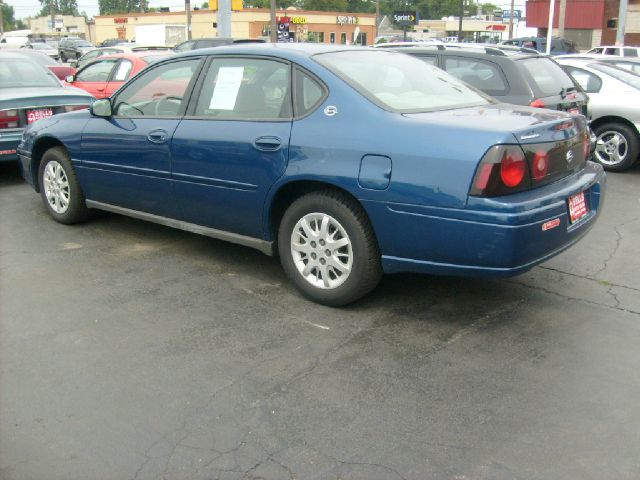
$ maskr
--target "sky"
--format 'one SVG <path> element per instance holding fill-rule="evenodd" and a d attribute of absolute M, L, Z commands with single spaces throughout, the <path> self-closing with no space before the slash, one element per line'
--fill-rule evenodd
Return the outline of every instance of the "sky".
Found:
<path fill-rule="evenodd" d="M 4 3 L 8 4 L 14 7 L 15 14 L 16 18 L 21 19 L 31 16 L 35 16 L 41 9 L 41 3 L 37 0 L 4 0 Z M 77 0 L 79 11 L 85 11 L 90 18 L 99 14 L 98 4 L 98 0 Z M 184 6 L 184 1 L 178 0 L 150 0 L 149 3 L 151 7 L 177 7 Z M 515 8 L 524 11 L 525 0 L 515 0 Z M 504 9 L 510 9 L 510 2 L 494 2 L 493 3 L 500 5 Z M 192 0 L 192 5 L 198 5 L 198 0 Z"/>

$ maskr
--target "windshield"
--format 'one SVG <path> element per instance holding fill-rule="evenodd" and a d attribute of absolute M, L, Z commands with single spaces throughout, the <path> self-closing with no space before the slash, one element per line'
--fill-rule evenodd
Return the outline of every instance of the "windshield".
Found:
<path fill-rule="evenodd" d="M 18 59 L 3 59 L 0 63 L 0 88 L 31 87 L 55 87 L 60 85 L 56 78 L 45 69 L 34 62 Z"/>
<path fill-rule="evenodd" d="M 379 50 L 369 51 L 356 50 L 325 53 L 315 55 L 314 59 L 334 72 L 366 97 L 386 110 L 408 113 L 485 105 L 493 102 L 488 97 L 464 84 L 459 80 L 443 71 L 409 55 Z"/>
<path fill-rule="evenodd" d="M 592 69 L 605 73 L 626 84 L 635 88 L 640 89 L 640 76 L 627 70 L 617 67 L 600 63 L 594 63 L 589 65 Z"/>
<path fill-rule="evenodd" d="M 76 46 L 83 47 L 94 47 L 92 46 L 94 45 L 87 41 L 78 41 L 74 42 L 75 47 Z"/>
<path fill-rule="evenodd" d="M 32 43 L 31 46 L 32 49 L 37 50 L 51 50 L 52 48 L 51 46 L 45 43 Z"/>
<path fill-rule="evenodd" d="M 548 58 L 542 57 L 534 57 L 521 60 L 521 64 L 525 67 L 526 72 L 533 82 L 538 91 L 538 96 L 547 97 L 557 95 L 566 90 L 577 89 L 571 78 L 560 66 Z"/>

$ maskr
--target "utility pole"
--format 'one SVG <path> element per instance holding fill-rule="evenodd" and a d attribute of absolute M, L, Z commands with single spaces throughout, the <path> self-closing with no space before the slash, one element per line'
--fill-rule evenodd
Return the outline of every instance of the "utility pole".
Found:
<path fill-rule="evenodd" d="M 508 38 L 511 39 L 513 38 L 513 29 L 514 9 L 514 0 L 511 0 L 510 13 L 509 25 L 509 29 Z"/>
<path fill-rule="evenodd" d="M 227 38 L 232 36 L 231 19 L 231 0 L 219 0 L 218 3 L 217 21 L 218 25 L 218 36 Z"/>
<path fill-rule="evenodd" d="M 276 0 L 271 0 L 270 3 L 270 36 L 271 42 L 276 43 L 277 41 L 277 33 L 276 10 Z"/>
<path fill-rule="evenodd" d="M 49 0 L 49 9 L 51 25 L 51 30 L 56 33 L 55 25 L 54 6 L 54 0 Z"/>
<path fill-rule="evenodd" d="M 145 0 L 140 0 L 140 13 L 144 13 L 145 11 Z"/>
<path fill-rule="evenodd" d="M 564 38 L 565 23 L 566 5 L 566 0 L 560 0 L 559 10 L 558 31 L 558 37 Z"/>
<path fill-rule="evenodd" d="M 618 46 L 624 45 L 625 34 L 626 24 L 626 17 L 627 13 L 628 1 L 626 0 L 620 0 L 617 29 L 616 36 L 616 40 L 615 44 Z"/>
<path fill-rule="evenodd" d="M 192 35 L 191 14 L 191 9 L 190 0 L 185 0 L 186 21 L 187 23 L 187 40 L 191 40 L 192 39 Z"/>
<path fill-rule="evenodd" d="M 379 31 L 380 15 L 380 4 L 379 0 L 376 0 L 376 20 L 375 33 L 376 39 L 379 35 Z"/>
<path fill-rule="evenodd" d="M 548 25 L 547 39 L 546 50 L 546 54 L 549 55 L 551 50 L 552 35 L 553 27 L 553 22 L 555 10 L 555 0 L 550 0 L 549 14 Z"/>
<path fill-rule="evenodd" d="M 4 33 L 3 20 L 3 15 L 2 8 L 4 5 L 2 1 L 0 0 L 0 35 L 1 37 Z"/>
<path fill-rule="evenodd" d="M 464 0 L 460 0 L 460 13 L 459 20 L 458 37 L 458 41 L 462 43 L 462 30 L 464 11 Z"/>

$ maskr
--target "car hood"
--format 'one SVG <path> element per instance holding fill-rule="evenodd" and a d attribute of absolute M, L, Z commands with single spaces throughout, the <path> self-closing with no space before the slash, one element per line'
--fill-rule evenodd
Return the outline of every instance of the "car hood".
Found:
<path fill-rule="evenodd" d="M 407 118 L 436 124 L 440 127 L 448 127 L 486 133 L 502 133 L 511 132 L 520 144 L 557 141 L 566 139 L 567 131 L 558 127 L 574 117 L 568 113 L 552 110 L 498 103 L 477 107 L 472 107 L 432 112 L 403 114 Z M 583 125 L 584 119 L 577 123 L 579 127 Z"/>
<path fill-rule="evenodd" d="M 42 87 L 20 88 L 8 88 L 0 89 L 0 109 L 15 108 L 21 108 L 38 105 L 62 105 L 72 103 L 82 103 L 91 104 L 94 98 L 86 92 L 80 89 L 73 87 Z"/>

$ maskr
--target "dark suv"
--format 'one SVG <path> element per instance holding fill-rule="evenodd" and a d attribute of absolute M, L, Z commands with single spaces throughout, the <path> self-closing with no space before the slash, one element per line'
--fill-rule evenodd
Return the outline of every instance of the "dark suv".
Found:
<path fill-rule="evenodd" d="M 504 41 L 499 43 L 502 45 L 530 48 L 542 53 L 546 53 L 547 37 L 522 37 Z M 579 53 L 579 51 L 575 43 L 566 39 L 558 37 L 553 37 L 551 43 L 550 55 L 555 55 Z"/>
<path fill-rule="evenodd" d="M 534 50 L 524 48 L 463 44 L 436 44 L 431 46 L 397 48 L 396 51 L 415 56 L 446 71 L 470 85 L 503 102 L 508 103 L 560 110 L 587 115 L 588 96 L 576 82 L 550 57 L 541 55 Z"/>
<path fill-rule="evenodd" d="M 62 38 L 58 45 L 59 56 L 62 63 L 66 62 L 70 59 L 77 59 L 89 51 L 96 48 L 93 44 L 83 39 L 77 38 Z"/>

